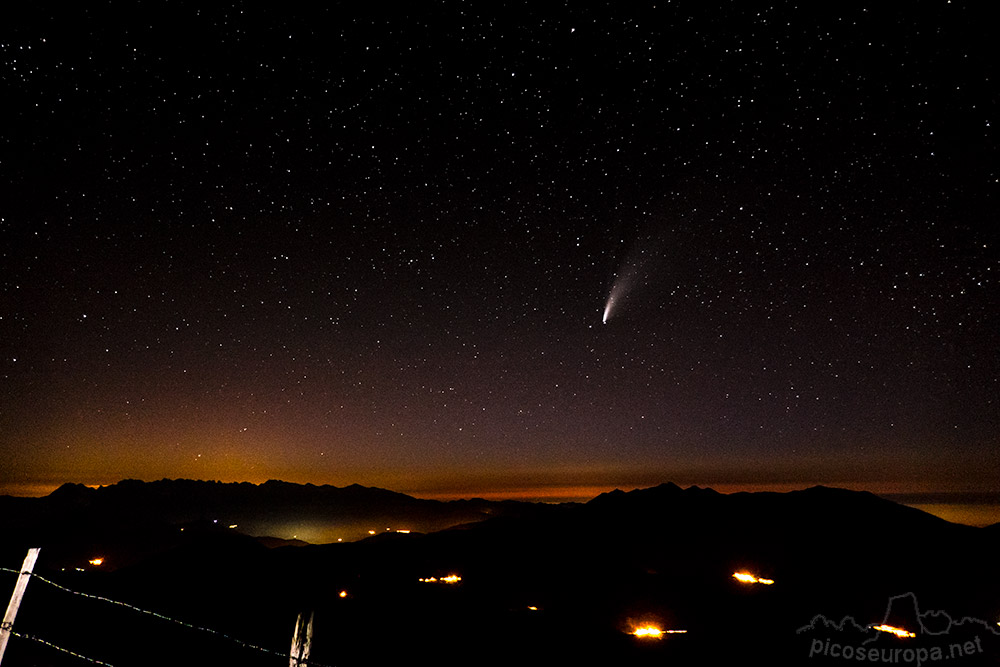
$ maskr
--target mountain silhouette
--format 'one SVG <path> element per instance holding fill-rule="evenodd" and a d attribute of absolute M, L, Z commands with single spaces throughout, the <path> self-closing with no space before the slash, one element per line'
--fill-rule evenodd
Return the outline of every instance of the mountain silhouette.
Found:
<path fill-rule="evenodd" d="M 105 565 L 109 569 L 133 562 L 175 544 L 184 525 L 200 522 L 254 536 L 266 537 L 272 545 L 284 540 L 300 543 L 350 541 L 393 530 L 429 532 L 497 516 L 546 511 L 550 506 L 510 501 L 494 502 L 479 499 L 450 501 L 423 500 L 388 490 L 354 484 L 346 487 L 303 485 L 273 480 L 260 484 L 165 479 L 152 482 L 129 480 L 97 488 L 68 483 L 42 498 L 0 497 L 0 512 L 7 517 L 5 546 L 18 551 L 29 544 L 48 546 L 47 553 L 64 553 L 63 565 L 75 565 L 105 551 L 115 551 L 119 556 Z"/>

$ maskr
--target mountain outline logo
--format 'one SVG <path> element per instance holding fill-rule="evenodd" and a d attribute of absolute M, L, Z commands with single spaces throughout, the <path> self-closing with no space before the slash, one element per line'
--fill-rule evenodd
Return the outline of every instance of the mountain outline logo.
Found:
<path fill-rule="evenodd" d="M 1000 636 L 1000 625 L 994 625 L 982 619 L 966 616 L 956 620 L 945 610 L 933 610 L 921 612 L 916 594 L 909 592 L 889 597 L 882 623 L 861 625 L 851 616 L 845 616 L 840 622 L 832 621 L 822 614 L 816 614 L 808 624 L 797 629 L 796 634 L 817 630 L 818 623 L 822 623 L 825 628 L 844 632 L 849 625 L 852 630 L 860 632 L 872 632 L 871 636 L 861 644 L 866 645 L 878 639 L 881 626 L 900 629 L 911 627 L 915 635 L 932 636 L 949 635 L 953 629 L 968 626 L 978 626 L 994 635 Z"/>
<path fill-rule="evenodd" d="M 832 620 L 823 614 L 816 614 L 809 623 L 797 629 L 796 635 L 810 635 L 808 657 L 861 662 L 922 665 L 966 657 L 962 664 L 995 664 L 995 662 L 981 663 L 1000 647 L 1000 626 L 972 616 L 955 617 L 943 610 L 921 611 L 916 594 L 910 592 L 889 597 L 881 623 L 860 624 L 853 616 L 846 615 L 839 621 Z"/>

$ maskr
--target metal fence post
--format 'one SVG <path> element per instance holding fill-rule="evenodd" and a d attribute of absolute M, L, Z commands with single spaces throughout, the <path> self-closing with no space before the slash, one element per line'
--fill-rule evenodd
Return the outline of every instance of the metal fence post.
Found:
<path fill-rule="evenodd" d="M 0 627 L 0 663 L 1 663 L 19 606 L 41 548 L 30 548 L 25 558 L 2 623 Z"/>

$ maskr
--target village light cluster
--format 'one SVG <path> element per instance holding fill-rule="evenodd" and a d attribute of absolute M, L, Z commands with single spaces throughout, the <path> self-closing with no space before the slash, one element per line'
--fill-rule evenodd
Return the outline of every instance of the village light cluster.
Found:
<path fill-rule="evenodd" d="M 896 627 L 885 624 L 874 626 L 871 628 L 879 631 L 893 634 L 901 638 L 911 638 L 916 636 L 915 633 Z"/>
<path fill-rule="evenodd" d="M 655 626 L 644 626 L 635 629 L 632 634 L 641 638 L 660 638 L 664 634 L 662 630 Z"/>
<path fill-rule="evenodd" d="M 742 583 L 755 584 L 771 585 L 775 582 L 772 579 L 760 578 L 752 574 L 744 572 L 738 572 L 731 575 Z"/>
<path fill-rule="evenodd" d="M 647 639 L 662 639 L 664 635 L 671 634 L 686 634 L 688 630 L 665 630 L 657 625 L 648 622 L 647 624 L 636 626 L 628 633 L 638 638 Z"/>
<path fill-rule="evenodd" d="M 439 583 L 454 584 L 461 581 L 461 577 L 455 574 L 451 574 L 440 578 L 433 577 L 425 578 L 420 578 L 419 581 L 425 583 Z"/>

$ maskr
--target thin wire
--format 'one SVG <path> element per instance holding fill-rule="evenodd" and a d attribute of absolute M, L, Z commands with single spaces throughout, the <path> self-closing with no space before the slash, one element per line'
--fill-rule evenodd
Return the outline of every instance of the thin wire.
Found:
<path fill-rule="evenodd" d="M 253 649 L 283 658 L 289 658 L 288 652 L 280 652 L 243 641 L 225 633 L 211 628 L 200 626 L 153 611 L 147 610 L 131 604 L 111 599 L 106 597 L 74 590 L 50 580 L 36 573 L 27 573 L 34 578 L 65 592 L 86 598 L 100 601 L 119 606 L 191 629 L 211 634 L 228 640 L 248 649 Z M 332 666 L 310 660 L 304 660 L 299 664 L 317 667 L 332 667 Z M 21 575 L 20 571 L 0 566 L 0 570 Z M 46 643 L 42 640 L 29 636 L 27 638 Z"/>
<path fill-rule="evenodd" d="M 13 636 L 23 639 L 30 640 L 42 644 L 58 651 L 87 661 L 93 664 L 100 665 L 107 667 L 115 667 L 109 663 L 89 657 L 73 651 L 66 649 L 46 640 L 31 635 L 25 634 L 9 629 L 9 633 Z"/>

